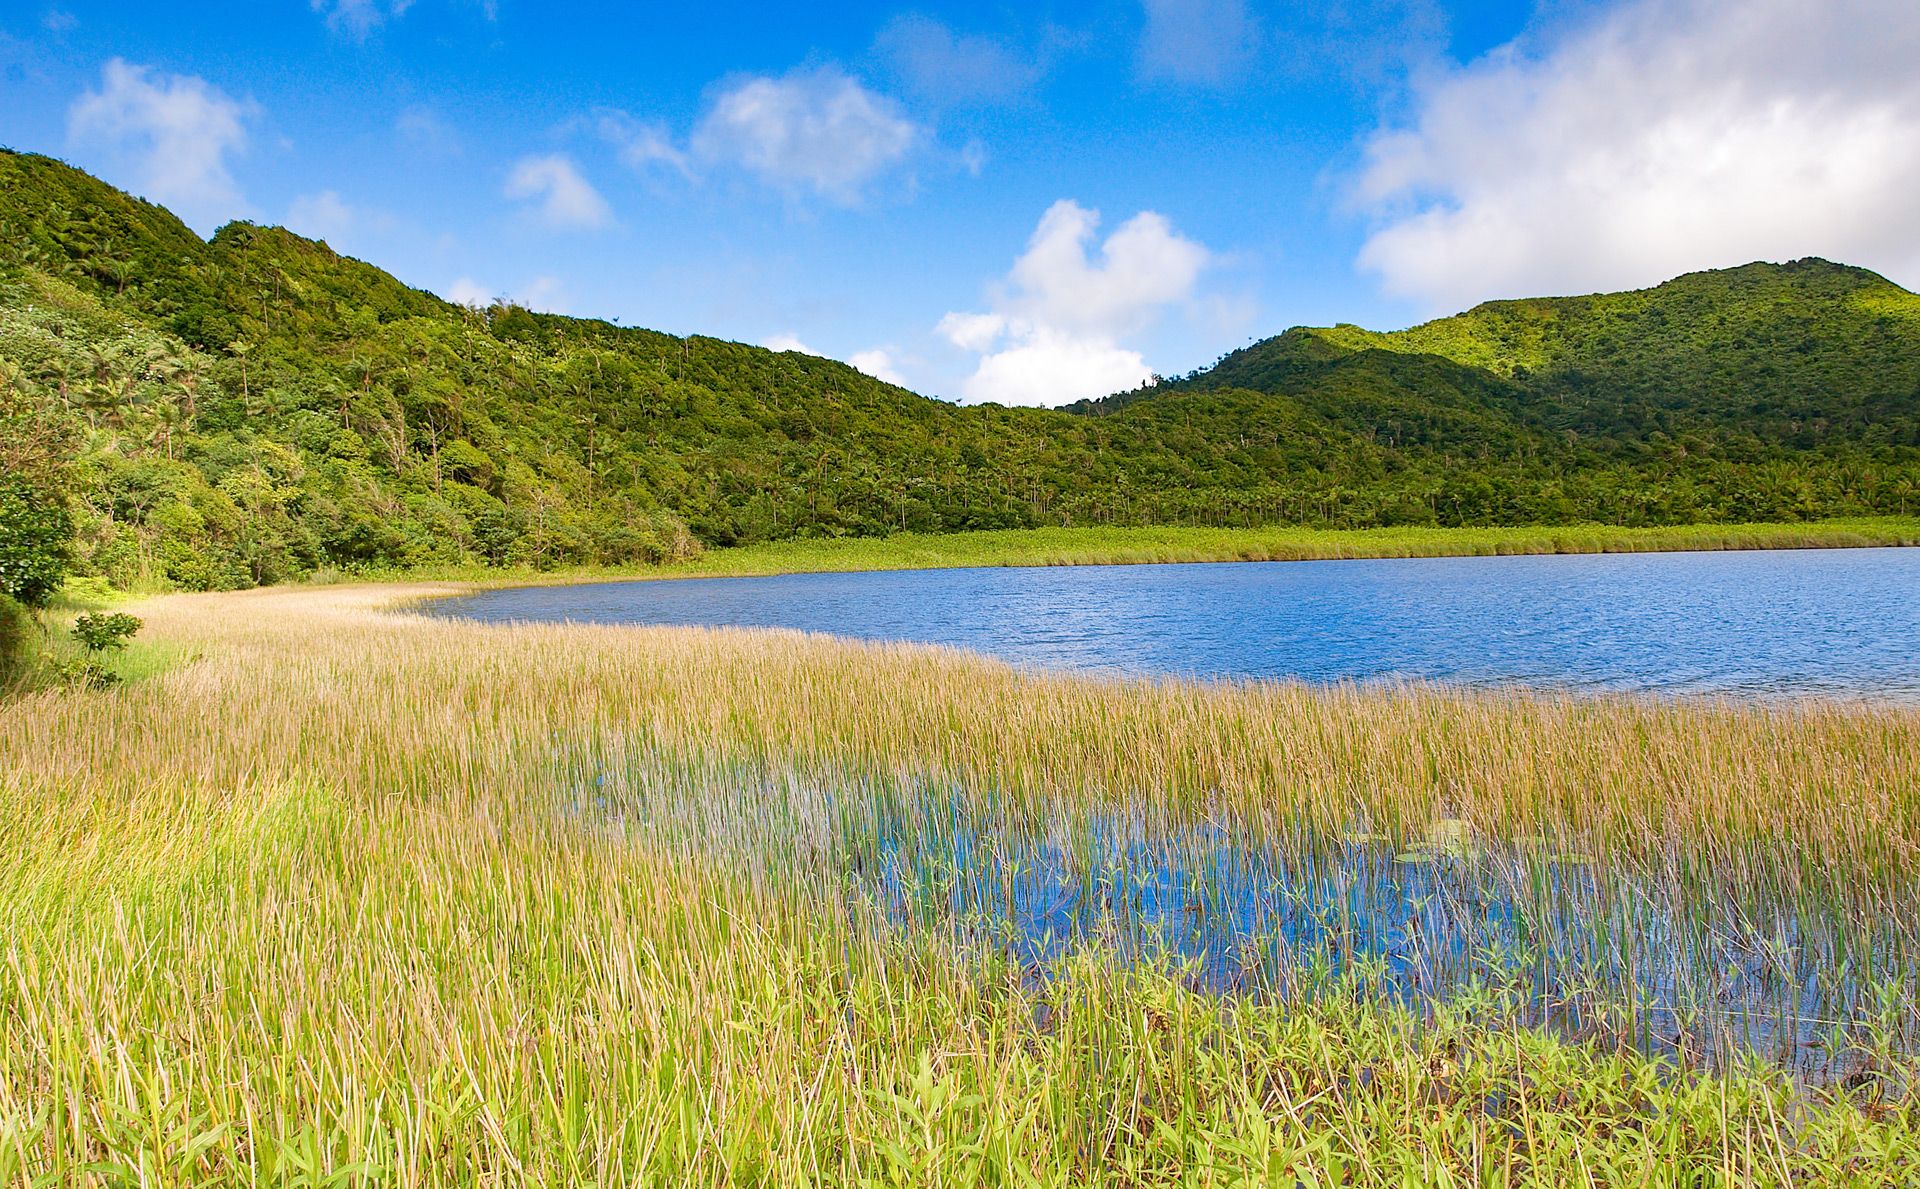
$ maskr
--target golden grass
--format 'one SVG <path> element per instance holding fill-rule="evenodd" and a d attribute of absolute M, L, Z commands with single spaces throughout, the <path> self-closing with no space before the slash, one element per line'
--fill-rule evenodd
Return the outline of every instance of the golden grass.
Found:
<path fill-rule="evenodd" d="M 1599 1053 L 1463 1011 L 1436 1017 L 1332 994 L 1286 1005 L 1215 999 L 1158 965 L 1125 969 L 1089 950 L 1041 981 L 866 913 L 817 860 L 831 848 L 828 801 L 887 780 L 929 780 L 1038 826 L 1075 808 L 1108 807 L 1169 828 L 1215 820 L 1272 842 L 1363 827 L 1405 842 L 1453 818 L 1490 840 L 1543 833 L 1652 888 L 1711 891 L 1736 907 L 1783 904 L 1876 934 L 1864 954 L 1912 954 L 1920 795 L 1920 713 L 1822 704 L 1782 707 L 1111 681 L 1026 673 L 967 654 L 776 633 L 562 626 L 485 627 L 382 610 L 445 589 L 424 585 L 171 597 L 138 606 L 151 638 L 199 658 L 109 693 L 40 692 L 0 709 L 0 1185 L 58 1184 L 1203 1183 L 1673 1183 L 1831 1180 L 1881 1184 L 1915 1154 L 1920 1115 L 1885 1062 L 1857 1091 L 1796 1089 L 1783 1075 L 1677 1076 L 1632 1053 Z"/>

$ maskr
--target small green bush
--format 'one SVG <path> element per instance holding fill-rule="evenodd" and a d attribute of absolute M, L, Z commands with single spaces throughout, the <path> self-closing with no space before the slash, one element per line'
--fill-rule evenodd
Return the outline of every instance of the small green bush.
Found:
<path fill-rule="evenodd" d="M 142 623 L 138 618 L 127 614 L 94 612 L 79 615 L 69 633 L 85 650 L 81 658 L 57 661 L 53 668 L 58 677 L 69 684 L 95 689 L 106 689 L 120 682 L 122 676 L 106 666 L 102 658 L 105 653 L 124 648 L 126 641 L 140 630 Z"/>
<path fill-rule="evenodd" d="M 70 635 L 91 653 L 97 653 L 124 648 L 126 640 L 141 630 L 142 622 L 136 617 L 123 613 L 87 613 L 77 617 Z"/>

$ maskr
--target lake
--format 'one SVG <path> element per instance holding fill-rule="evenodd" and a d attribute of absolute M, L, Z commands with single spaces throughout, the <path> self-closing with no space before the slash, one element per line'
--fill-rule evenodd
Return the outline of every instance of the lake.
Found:
<path fill-rule="evenodd" d="M 770 627 L 957 646 L 1025 665 L 1115 674 L 1298 679 L 1317 683 L 1421 680 L 1481 687 L 1514 685 L 1575 691 L 1766 697 L 1827 696 L 1920 704 L 1920 549 L 1848 549 L 965 569 L 634 581 L 493 590 L 436 602 L 433 613 L 480 620 Z"/>

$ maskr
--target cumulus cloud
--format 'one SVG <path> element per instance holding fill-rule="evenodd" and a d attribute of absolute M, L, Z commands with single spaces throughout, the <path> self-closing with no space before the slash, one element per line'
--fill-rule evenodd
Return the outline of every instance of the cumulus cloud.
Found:
<path fill-rule="evenodd" d="M 1688 270 L 1818 254 L 1878 268 L 1914 283 L 1920 270 L 1920 72 L 1913 69 L 1912 47 L 1920 43 L 1920 6 L 1901 0 L 1634 0 L 1549 41 L 1520 41 L 1426 85 L 1409 124 L 1374 136 L 1355 191 L 1358 203 L 1379 221 L 1358 259 L 1390 291 L 1440 312 L 1494 297 L 1649 285 Z"/>
<path fill-rule="evenodd" d="M 492 304 L 496 296 L 494 292 L 470 277 L 458 278 L 448 286 L 444 296 L 447 301 L 457 305 L 479 308 L 485 308 Z"/>
<path fill-rule="evenodd" d="M 532 310 L 563 315 L 569 312 L 564 299 L 564 284 L 557 277 L 539 276 L 520 288 L 518 292 L 510 293 L 491 288 L 469 277 L 461 277 L 450 284 L 443 295 L 446 300 L 454 304 L 481 309 L 490 308 L 496 301 L 510 303 Z"/>
<path fill-rule="evenodd" d="M 84 92 L 68 111 L 68 135 L 74 143 L 100 147 L 113 156 L 115 169 L 128 169 L 145 197 L 170 207 L 198 229 L 209 230 L 223 220 L 247 213 L 248 207 L 229 170 L 228 156 L 244 150 L 248 140 L 247 124 L 256 111 L 251 103 L 236 101 L 200 77 L 169 74 L 114 58 L 105 64 L 100 89 Z"/>
<path fill-rule="evenodd" d="M 558 278 L 544 275 L 535 277 L 523 287 L 514 299 L 521 305 L 532 310 L 561 315 L 572 313 L 570 302 L 566 296 L 564 283 Z"/>
<path fill-rule="evenodd" d="M 523 157 L 511 170 L 504 191 L 507 198 L 531 202 L 540 221 L 552 228 L 564 230 L 590 230 L 606 226 L 613 220 L 611 210 L 604 198 L 580 173 L 570 158 L 562 154 Z"/>
<path fill-rule="evenodd" d="M 720 90 L 693 132 L 692 150 L 705 161 L 737 165 L 784 189 L 807 189 L 838 202 L 855 203 L 868 183 L 905 158 L 923 138 L 924 130 L 901 112 L 897 105 L 834 68 L 824 67 L 775 77 L 749 76 Z"/>
<path fill-rule="evenodd" d="M 1145 25 L 1138 45 L 1137 64 L 1142 76 L 1189 85 L 1221 85 L 1242 77 L 1255 60 L 1261 31 L 1244 0 L 1144 0 Z"/>
<path fill-rule="evenodd" d="M 325 240 L 338 240 L 351 232 L 356 222 L 356 214 L 335 190 L 325 190 L 316 194 L 301 196 L 295 199 L 288 209 L 286 225 L 289 229 L 307 237 Z"/>
<path fill-rule="evenodd" d="M 905 386 L 905 381 L 897 371 L 891 353 L 882 347 L 853 353 L 844 361 L 865 374 L 889 383 Z M 802 354 L 825 359 L 834 358 L 803 341 L 796 333 L 789 331 L 775 334 L 762 339 L 759 345 L 769 350 Z"/>
<path fill-rule="evenodd" d="M 910 14 L 895 18 L 878 34 L 873 49 L 903 84 L 917 95 L 936 103 L 962 104 L 1003 102 L 1029 89 L 1041 76 L 1041 67 L 991 37 L 956 33 L 940 21 L 922 15 Z"/>
<path fill-rule="evenodd" d="M 792 352 L 826 358 L 823 352 L 816 350 L 805 343 L 792 332 L 782 332 L 763 339 L 759 345 L 769 350 L 780 352 Z"/>
<path fill-rule="evenodd" d="M 396 224 L 393 216 L 381 210 L 348 204 L 337 191 L 324 190 L 317 193 L 299 196 L 290 203 L 284 222 L 289 229 L 299 234 L 324 241 L 337 250 L 352 250 L 353 245 L 371 233 L 381 233 L 393 230 Z"/>
<path fill-rule="evenodd" d="M 362 38 L 389 21 L 401 17 L 413 5 L 413 0 L 315 0 L 310 0 L 312 11 L 323 15 L 330 30 Z"/>
<path fill-rule="evenodd" d="M 986 312 L 949 312 L 935 329 L 958 348 L 983 356 L 963 388 L 964 399 L 1012 404 L 1057 404 L 1131 388 L 1152 377 L 1142 355 L 1121 341 L 1151 325 L 1168 306 L 1188 301 L 1212 256 L 1205 247 L 1176 233 L 1164 215 L 1143 211 L 1125 222 L 1099 245 L 1097 257 L 1090 252 L 1100 221 L 1100 214 L 1063 198 L 1048 209 Z"/>
<path fill-rule="evenodd" d="M 693 176 L 688 154 L 676 144 L 672 134 L 663 122 L 638 120 L 624 111 L 608 109 L 597 112 L 592 125 L 601 138 L 614 147 L 621 162 L 637 172 L 643 172 L 655 165 L 665 165 L 689 177 Z"/>
<path fill-rule="evenodd" d="M 851 366 L 868 375 L 885 382 L 905 387 L 906 381 L 896 367 L 891 353 L 882 347 L 853 353 L 847 361 Z"/>

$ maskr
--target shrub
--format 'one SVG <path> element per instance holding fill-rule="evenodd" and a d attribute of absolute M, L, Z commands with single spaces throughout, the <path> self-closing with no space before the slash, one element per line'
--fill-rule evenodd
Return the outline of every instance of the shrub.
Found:
<path fill-rule="evenodd" d="M 96 653 L 123 648 L 128 638 L 137 633 L 142 625 L 138 618 L 124 613 L 88 613 L 78 616 L 71 630 L 71 635 L 91 653 Z"/>
<path fill-rule="evenodd" d="M 31 607 L 42 606 L 62 586 L 70 566 L 73 529 L 71 517 L 64 504 L 46 493 L 18 481 L 0 480 L 0 593 Z"/>
<path fill-rule="evenodd" d="M 39 629 L 30 611 L 16 600 L 0 593 L 0 693 L 19 684 L 31 667 L 38 650 Z"/>
<path fill-rule="evenodd" d="M 118 683 L 121 679 L 119 674 L 106 667 L 101 658 L 104 653 L 124 648 L 127 639 L 139 631 L 142 625 L 138 618 L 124 613 L 87 613 L 77 617 L 70 634 L 86 651 L 80 659 L 59 662 L 55 667 L 57 674 L 67 682 L 96 689 L 105 689 Z"/>

